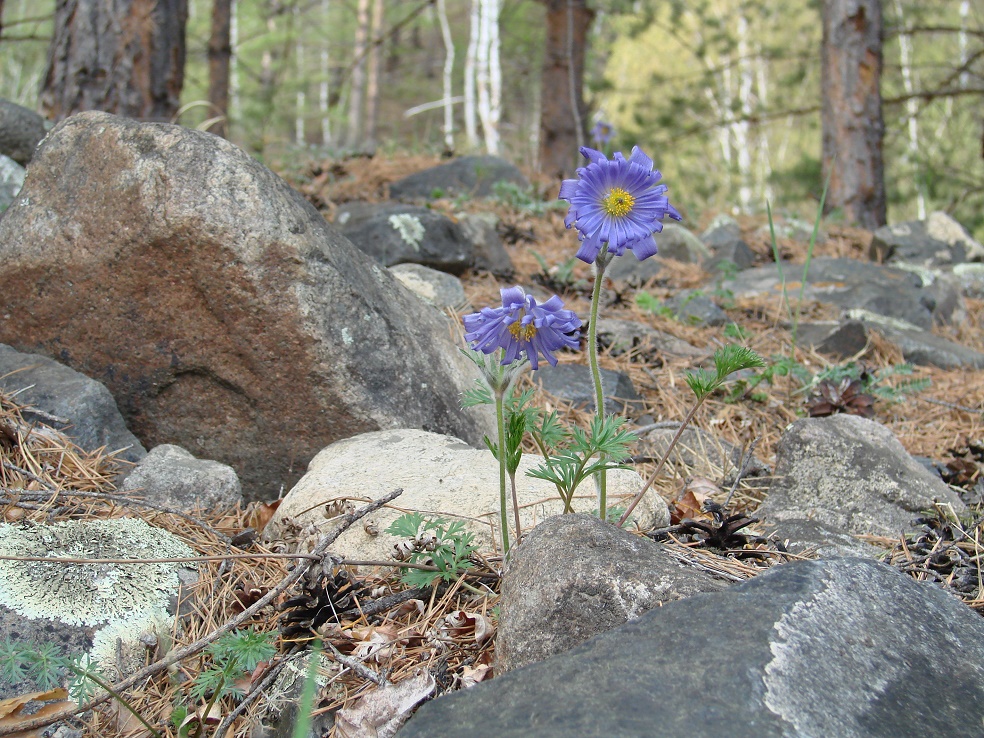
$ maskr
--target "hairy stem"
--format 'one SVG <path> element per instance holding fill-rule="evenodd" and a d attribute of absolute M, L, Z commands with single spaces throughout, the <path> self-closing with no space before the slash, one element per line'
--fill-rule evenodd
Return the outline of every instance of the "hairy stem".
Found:
<path fill-rule="evenodd" d="M 500 521 L 503 555 L 508 554 L 509 548 L 508 519 L 506 484 L 507 473 L 506 464 L 505 428 L 504 417 L 504 404 L 503 399 L 505 388 L 500 386 L 495 389 L 495 399 L 497 424 L 500 498 Z"/>
<path fill-rule="evenodd" d="M 610 259 L 606 244 L 599 253 L 595 261 L 595 280 L 592 291 L 588 340 L 588 349 L 589 363 L 595 390 L 595 400 L 596 414 L 599 418 L 604 417 L 604 393 L 598 359 L 597 332 L 597 325 L 604 272 Z M 596 484 L 598 495 L 598 512 L 600 519 L 606 520 L 607 492 L 607 478 L 606 469 L 601 469 L 596 476 Z M 605 454 L 599 454 L 603 460 Z"/>

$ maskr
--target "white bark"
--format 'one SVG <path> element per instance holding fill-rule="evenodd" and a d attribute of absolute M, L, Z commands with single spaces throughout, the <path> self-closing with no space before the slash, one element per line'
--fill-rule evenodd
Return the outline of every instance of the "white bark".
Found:
<path fill-rule="evenodd" d="M 916 185 L 917 215 L 918 219 L 924 220 L 927 214 L 926 201 L 924 190 L 919 173 L 919 153 L 920 147 L 917 115 L 918 111 L 918 101 L 912 96 L 914 92 L 914 85 L 912 71 L 912 48 L 910 35 L 904 32 L 899 34 L 900 61 L 903 83 L 903 88 L 908 98 L 905 105 L 907 130 L 908 135 L 907 158 L 915 174 L 913 178 Z M 903 10 L 900 0 L 895 0 L 895 7 L 900 27 L 904 27 L 903 16 Z"/>
<path fill-rule="evenodd" d="M 366 147 L 371 151 L 375 150 L 377 135 L 381 69 L 381 42 L 385 0 L 374 0 L 372 14 L 370 34 L 371 47 L 369 53 L 366 98 Z"/>
<path fill-rule="evenodd" d="M 471 0 L 471 6 L 469 18 L 469 43 L 466 53 L 464 76 L 464 116 L 467 147 L 472 150 L 478 147 L 476 97 L 476 60 L 479 41 L 480 17 L 480 0 Z"/>
<path fill-rule="evenodd" d="M 958 36 L 960 66 L 965 66 L 969 58 L 968 48 L 969 48 L 967 28 L 969 24 L 970 4 L 969 0 L 963 0 L 959 6 L 960 24 L 960 32 Z M 965 70 L 959 77 L 959 85 L 960 89 L 966 89 L 969 81 L 969 73 Z"/>
<path fill-rule="evenodd" d="M 754 75 L 750 62 L 750 50 L 748 41 L 749 31 L 748 22 L 744 13 L 740 13 L 737 22 L 738 42 L 737 46 L 738 62 L 738 99 L 742 115 L 740 120 L 736 120 L 732 125 L 736 149 L 739 181 L 738 196 L 740 207 L 745 213 L 750 210 L 752 198 L 752 160 L 750 140 L 750 118 L 753 108 L 752 92 L 754 81 Z"/>
<path fill-rule="evenodd" d="M 362 113 L 365 78 L 365 59 L 369 22 L 369 0 L 358 0 L 357 13 L 357 21 L 353 52 L 353 66 L 350 81 L 350 90 L 348 116 L 347 144 L 349 148 L 356 148 L 360 143 L 362 128 Z"/>
<path fill-rule="evenodd" d="M 293 9 L 296 36 L 295 45 L 295 56 L 298 88 L 296 93 L 295 114 L 295 143 L 299 146 L 304 146 L 306 142 L 305 125 L 306 92 L 304 88 L 305 73 L 304 66 L 305 52 L 302 31 L 303 26 L 300 15 L 300 7 L 295 5 Z"/>
<path fill-rule="evenodd" d="M 454 151 L 453 98 L 452 75 L 454 67 L 455 53 L 453 40 L 446 10 L 446 0 L 437 0 L 437 13 L 446 53 L 443 74 L 443 99 L 444 119 L 443 123 L 444 143 L 446 151 Z"/>
<path fill-rule="evenodd" d="M 478 113 L 482 128 L 486 151 L 490 154 L 497 154 L 499 150 L 498 122 L 499 112 L 499 101 L 495 89 L 499 83 L 493 83 L 493 78 L 500 75 L 499 69 L 492 69 L 499 66 L 498 47 L 498 0 L 481 0 L 481 9 L 479 23 L 479 34 L 476 52 L 476 81 L 478 100 Z"/>
<path fill-rule="evenodd" d="M 320 68 L 321 78 L 319 88 L 319 111 L 321 115 L 321 136 L 323 145 L 327 146 L 331 144 L 331 129 L 329 113 L 330 89 L 330 50 L 327 35 L 322 40 L 322 46 L 320 56 Z M 330 0 L 322 0 L 321 5 L 322 22 L 327 23 L 329 18 Z"/>

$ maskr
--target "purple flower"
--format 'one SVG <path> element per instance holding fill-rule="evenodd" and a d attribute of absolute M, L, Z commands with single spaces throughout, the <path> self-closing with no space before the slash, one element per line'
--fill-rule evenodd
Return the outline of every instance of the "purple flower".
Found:
<path fill-rule="evenodd" d="M 598 148 L 602 148 L 608 144 L 612 139 L 615 133 L 613 125 L 602 120 L 598 120 L 593 127 L 590 132 L 592 140 Z"/>
<path fill-rule="evenodd" d="M 564 225 L 577 228 L 582 243 L 576 257 L 587 263 L 593 263 L 606 242 L 609 254 L 622 255 L 627 247 L 640 261 L 658 252 L 653 233 L 662 231 L 664 215 L 680 221 L 682 217 L 668 201 L 666 185 L 657 184 L 661 177 L 660 171 L 653 169 L 653 161 L 636 146 L 627 161 L 621 152 L 616 152 L 610 162 L 601 152 L 583 146 L 580 151 L 590 164 L 577 170 L 578 179 L 563 180 L 558 198 L 571 203 Z"/>
<path fill-rule="evenodd" d="M 534 371 L 538 368 L 538 355 L 542 355 L 554 367 L 558 360 L 550 353 L 564 347 L 575 349 L 579 347 L 579 331 L 582 322 L 573 311 L 565 309 L 559 297 L 553 296 L 542 304 L 538 304 L 532 295 L 526 295 L 520 287 L 501 288 L 502 307 L 484 308 L 479 312 L 463 316 L 465 338 L 475 350 L 490 354 L 500 348 L 504 349 L 503 365 L 513 363 L 524 351 Z"/>

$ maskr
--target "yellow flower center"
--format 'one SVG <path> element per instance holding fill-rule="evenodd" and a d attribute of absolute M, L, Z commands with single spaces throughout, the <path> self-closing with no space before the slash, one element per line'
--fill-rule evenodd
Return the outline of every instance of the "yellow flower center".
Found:
<path fill-rule="evenodd" d="M 524 326 L 521 323 L 521 317 L 509 325 L 509 331 L 517 340 L 530 341 L 537 331 L 532 322 Z"/>
<path fill-rule="evenodd" d="M 622 217 L 631 212 L 635 202 L 635 198 L 625 190 L 615 186 L 602 200 L 601 205 L 603 210 L 608 214 L 615 217 Z"/>

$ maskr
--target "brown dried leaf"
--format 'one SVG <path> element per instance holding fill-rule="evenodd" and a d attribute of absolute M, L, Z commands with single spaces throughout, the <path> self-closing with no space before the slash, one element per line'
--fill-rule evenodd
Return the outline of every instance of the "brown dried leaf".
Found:
<path fill-rule="evenodd" d="M 494 627 L 491 621 L 480 613 L 469 613 L 462 610 L 456 610 L 445 616 L 441 627 L 442 633 L 454 639 L 473 637 L 475 642 L 480 646 L 486 642 L 494 633 Z"/>
<path fill-rule="evenodd" d="M 433 694 L 435 687 L 434 679 L 428 671 L 404 680 L 396 684 L 388 684 L 365 694 L 350 708 L 338 710 L 335 719 L 335 734 L 337 738 L 392 738 L 406 721 L 416 706 Z"/>
<path fill-rule="evenodd" d="M 249 526 L 258 532 L 262 532 L 273 516 L 283 500 L 279 499 L 268 503 L 260 503 L 253 508 L 247 520 Z"/>

